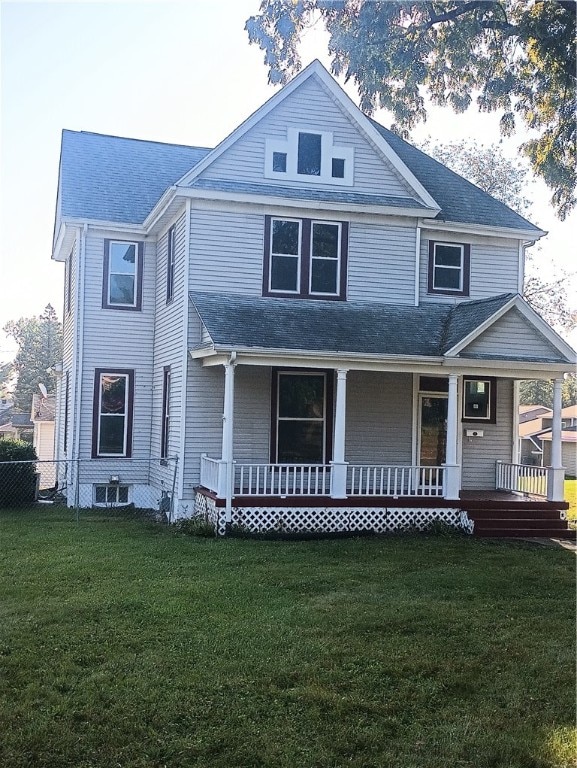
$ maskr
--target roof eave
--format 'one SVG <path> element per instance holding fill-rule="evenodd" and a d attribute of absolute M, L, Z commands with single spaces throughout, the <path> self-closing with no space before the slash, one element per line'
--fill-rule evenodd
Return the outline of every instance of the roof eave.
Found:
<path fill-rule="evenodd" d="M 421 217 L 419 224 L 422 228 L 440 230 L 459 233 L 470 234 L 479 234 L 485 236 L 505 237 L 517 239 L 521 239 L 533 242 L 548 234 L 547 231 L 537 229 L 535 230 L 487 225 L 464 223 L 433 219 Z"/>
<path fill-rule="evenodd" d="M 179 187 L 174 195 L 187 199 L 196 199 L 242 203 L 250 203 L 271 206 L 277 206 L 295 208 L 314 208 L 318 210 L 351 212 L 356 211 L 366 213 L 418 217 L 423 215 L 423 206 L 417 206 L 413 207 L 409 206 L 404 207 L 380 205 L 370 205 L 362 203 L 339 202 L 305 199 L 295 199 L 278 196 L 209 190 L 192 187 Z"/>

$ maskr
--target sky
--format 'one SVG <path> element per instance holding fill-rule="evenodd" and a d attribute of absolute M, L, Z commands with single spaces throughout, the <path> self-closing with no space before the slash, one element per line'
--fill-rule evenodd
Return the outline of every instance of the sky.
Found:
<path fill-rule="evenodd" d="M 0 0 L 0 330 L 7 321 L 40 314 L 49 302 L 62 317 L 63 289 L 63 265 L 51 260 L 61 132 L 69 129 L 198 146 L 215 146 L 276 91 L 267 82 L 267 71 L 260 48 L 249 45 L 244 26 L 247 17 L 258 13 L 259 0 L 197 0 L 141 2 L 28 2 Z M 536 202 L 529 218 L 550 233 L 542 244 L 542 279 L 552 279 L 567 271 L 573 307 L 577 307 L 577 282 L 574 252 L 577 212 L 561 224 L 548 204 L 549 191 L 539 182 L 530 191 Z M 427 123 L 412 134 L 417 142 L 429 137 L 443 141 L 472 139 L 486 145 L 500 140 L 496 116 L 479 114 L 473 109 L 460 116 L 449 110 L 432 109 Z M 316 57 L 329 68 L 325 36 L 321 28 L 308 32 L 302 48 L 303 66 Z M 13 343 L 0 332 L 0 363 L 14 356 Z M 519 137 L 505 143 L 505 149 L 515 156 Z M 374 117 L 388 127 L 390 116 L 380 111 Z M 358 103 L 354 87 L 348 84 L 347 92 Z M 577 333 L 569 339 L 577 347 Z"/>

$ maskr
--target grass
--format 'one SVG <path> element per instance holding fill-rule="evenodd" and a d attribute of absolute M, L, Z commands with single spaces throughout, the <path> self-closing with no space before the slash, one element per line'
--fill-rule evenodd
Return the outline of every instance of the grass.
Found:
<path fill-rule="evenodd" d="M 1 513 L 0 720 L 0 764 L 5 768 L 234 768 L 268 766 L 279 768 L 568 768 L 575 765 L 574 638 L 574 555 L 566 550 L 453 536 L 379 538 L 293 542 L 197 539 L 142 521 L 83 521 L 78 525 L 52 511 Z"/>

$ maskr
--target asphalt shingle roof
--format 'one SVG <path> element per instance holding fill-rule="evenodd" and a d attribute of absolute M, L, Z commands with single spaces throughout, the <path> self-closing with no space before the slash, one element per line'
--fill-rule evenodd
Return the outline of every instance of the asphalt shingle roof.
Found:
<path fill-rule="evenodd" d="M 262 183 L 251 183 L 236 181 L 197 178 L 191 186 L 195 188 L 260 195 L 283 197 L 289 199 L 343 203 L 355 205 L 368 205 L 377 206 L 421 208 L 424 215 L 430 214 L 430 209 L 410 197 L 399 197 L 335 190 L 309 188 L 294 188 Z"/>
<path fill-rule="evenodd" d="M 418 149 L 372 119 L 372 124 L 440 206 L 441 210 L 436 219 L 462 223 L 501 227 L 539 232 L 539 228 L 534 225 L 511 209 L 459 175 Z"/>
<path fill-rule="evenodd" d="M 62 137 L 60 202 L 61 216 L 137 224 L 142 223 L 168 187 L 174 184 L 212 150 L 205 148 L 170 144 L 65 130 Z M 498 201 L 376 122 L 372 121 L 374 126 L 441 207 L 437 219 L 461 223 L 503 227 L 538 232 L 538 228 Z M 358 205 L 415 206 L 415 201 L 408 198 L 361 194 L 353 191 L 323 191 L 310 188 L 292 189 L 272 184 L 248 184 L 232 179 L 219 182 L 200 179 L 194 183 L 198 188 L 227 190 L 311 200 L 342 202 Z"/>
<path fill-rule="evenodd" d="M 167 188 L 176 182 L 208 153 L 210 149 L 131 139 L 85 132 L 63 131 L 62 137 L 61 160 L 61 215 L 71 217 L 137 224 L 142 223 Z"/>
<path fill-rule="evenodd" d="M 190 298 L 216 347 L 279 350 L 305 350 L 313 352 L 401 356 L 440 357 L 481 323 L 510 301 L 514 294 L 506 294 L 486 300 L 464 302 L 458 305 L 428 304 L 417 307 L 405 305 L 354 301 L 343 302 L 255 297 L 240 295 L 191 292 Z"/>

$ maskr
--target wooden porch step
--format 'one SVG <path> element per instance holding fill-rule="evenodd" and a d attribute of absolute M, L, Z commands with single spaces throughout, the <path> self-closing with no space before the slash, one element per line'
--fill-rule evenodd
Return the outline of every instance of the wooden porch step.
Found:
<path fill-rule="evenodd" d="M 550 508 L 542 509 L 509 507 L 507 508 L 500 507 L 491 509 L 473 509 L 465 508 L 470 518 L 476 520 L 490 520 L 494 519 L 521 520 L 529 519 L 548 520 L 561 520 L 559 510 Z"/>
<path fill-rule="evenodd" d="M 551 538 L 577 541 L 577 531 L 568 528 L 562 529 L 549 529 L 545 528 L 541 529 L 529 528 L 487 528 L 479 530 L 475 525 L 474 536 L 490 538 Z"/>
<path fill-rule="evenodd" d="M 503 529 L 521 528 L 526 529 L 539 529 L 562 530 L 567 529 L 567 521 L 563 520 L 558 517 L 557 519 L 547 519 L 494 517 L 490 519 L 484 518 L 478 519 L 472 518 L 475 522 L 475 530 L 483 530 L 488 528 Z"/>

